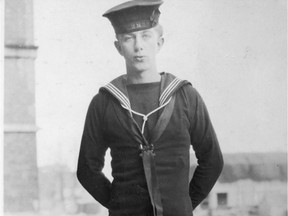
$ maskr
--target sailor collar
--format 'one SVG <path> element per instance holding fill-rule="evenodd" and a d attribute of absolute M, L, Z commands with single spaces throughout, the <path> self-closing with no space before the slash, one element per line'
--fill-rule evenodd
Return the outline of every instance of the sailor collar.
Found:
<path fill-rule="evenodd" d="M 106 90 L 114 96 L 120 103 L 122 107 L 128 110 L 131 110 L 131 106 L 128 95 L 127 88 L 126 89 L 127 81 L 127 75 L 121 75 L 106 85 L 101 88 L 100 90 Z M 169 73 L 164 73 L 164 72 L 160 74 L 161 76 L 161 84 L 159 102 L 159 107 L 162 106 L 168 102 L 175 91 L 176 91 L 182 86 L 188 82 L 184 80 L 182 80 Z"/>
<path fill-rule="evenodd" d="M 127 75 L 123 75 L 115 79 L 100 89 L 101 90 L 105 90 L 107 91 L 119 101 L 122 107 L 128 111 L 129 111 L 131 118 L 133 114 L 143 117 L 143 121 L 141 129 L 141 133 L 144 134 L 145 125 L 147 121 L 149 116 L 168 105 L 170 102 L 174 93 L 175 92 L 182 86 L 188 83 L 188 81 L 184 80 L 182 80 L 169 73 L 164 73 L 164 72 L 160 74 L 161 76 L 160 90 L 159 105 L 158 107 L 147 114 L 140 113 L 134 110 L 132 110 L 126 86 L 127 84 Z"/>

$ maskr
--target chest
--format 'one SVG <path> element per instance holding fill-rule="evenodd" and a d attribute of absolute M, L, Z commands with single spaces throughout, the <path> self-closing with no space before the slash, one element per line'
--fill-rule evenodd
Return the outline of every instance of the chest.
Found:
<path fill-rule="evenodd" d="M 139 145 L 144 142 L 143 139 L 143 135 L 139 126 L 132 115 L 126 110 L 122 108 L 118 101 L 114 100 L 109 100 L 105 111 L 104 118 L 103 126 L 105 133 L 105 140 L 108 147 L 113 148 L 126 146 L 128 148 L 139 148 Z M 153 132 L 157 134 L 159 128 L 163 130 L 161 134 L 156 140 L 150 140 L 154 145 L 156 150 L 161 150 L 164 146 L 166 149 L 171 148 L 175 148 L 175 143 L 177 143 L 177 147 L 186 149 L 190 147 L 190 138 L 189 134 L 191 121 L 190 123 L 188 112 L 187 105 L 181 97 L 181 95 L 175 95 L 175 100 L 171 115 L 168 120 L 159 116 L 157 117 Z M 161 121 L 167 121 L 163 129 L 163 125 L 161 125 Z"/>

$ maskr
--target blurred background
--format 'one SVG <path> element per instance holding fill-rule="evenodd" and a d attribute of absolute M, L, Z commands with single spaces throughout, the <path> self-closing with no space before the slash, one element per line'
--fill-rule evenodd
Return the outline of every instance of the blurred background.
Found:
<path fill-rule="evenodd" d="M 158 70 L 172 73 L 183 79 L 188 79 L 200 93 L 206 103 L 224 155 L 225 165 L 220 178 L 209 195 L 195 211 L 195 216 L 287 216 L 287 210 L 287 4 L 286 0 L 190 0 L 170 1 L 166 0 L 160 9 L 161 13 L 160 22 L 164 28 L 165 44 L 158 56 Z M 88 215 L 107 216 L 107 210 L 101 207 L 78 183 L 75 174 L 81 137 L 87 108 L 93 96 L 97 93 L 99 88 L 115 77 L 125 73 L 125 63 L 114 47 L 115 36 L 109 21 L 101 16 L 106 10 L 125 1 L 121 0 L 98 1 L 90 0 L 79 1 L 75 0 L 6 0 L 3 5 L 5 17 L 4 30 L 4 140 L 4 201 L 3 210 L 5 216 L 72 215 Z M 107 151 L 104 172 L 111 181 L 110 155 Z M 191 177 L 197 161 L 191 149 Z"/>

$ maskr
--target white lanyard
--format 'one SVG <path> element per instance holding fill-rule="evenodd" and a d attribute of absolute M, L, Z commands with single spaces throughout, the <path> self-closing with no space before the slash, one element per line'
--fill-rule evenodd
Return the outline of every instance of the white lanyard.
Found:
<path fill-rule="evenodd" d="M 131 117 L 132 115 L 133 112 L 135 114 L 143 117 L 142 129 L 141 130 L 142 134 L 144 134 L 145 126 L 145 125 L 147 121 L 149 116 L 156 112 L 167 105 L 170 102 L 171 98 L 171 96 L 168 101 L 167 101 L 163 104 L 157 108 L 153 110 L 146 115 L 133 110 L 129 107 L 129 108 L 122 104 L 121 104 L 123 108 L 127 109 L 130 113 Z"/>

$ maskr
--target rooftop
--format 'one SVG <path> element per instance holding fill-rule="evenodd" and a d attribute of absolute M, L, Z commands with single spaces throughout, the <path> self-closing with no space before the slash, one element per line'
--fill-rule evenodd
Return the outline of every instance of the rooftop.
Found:
<path fill-rule="evenodd" d="M 287 153 L 237 153 L 233 154 L 223 154 L 224 160 L 224 167 L 220 177 L 219 182 L 225 183 L 234 182 L 238 180 L 245 179 L 250 179 L 256 181 L 269 181 L 278 180 L 283 182 L 287 181 Z M 195 169 L 195 164 L 191 166 L 191 170 Z"/>

